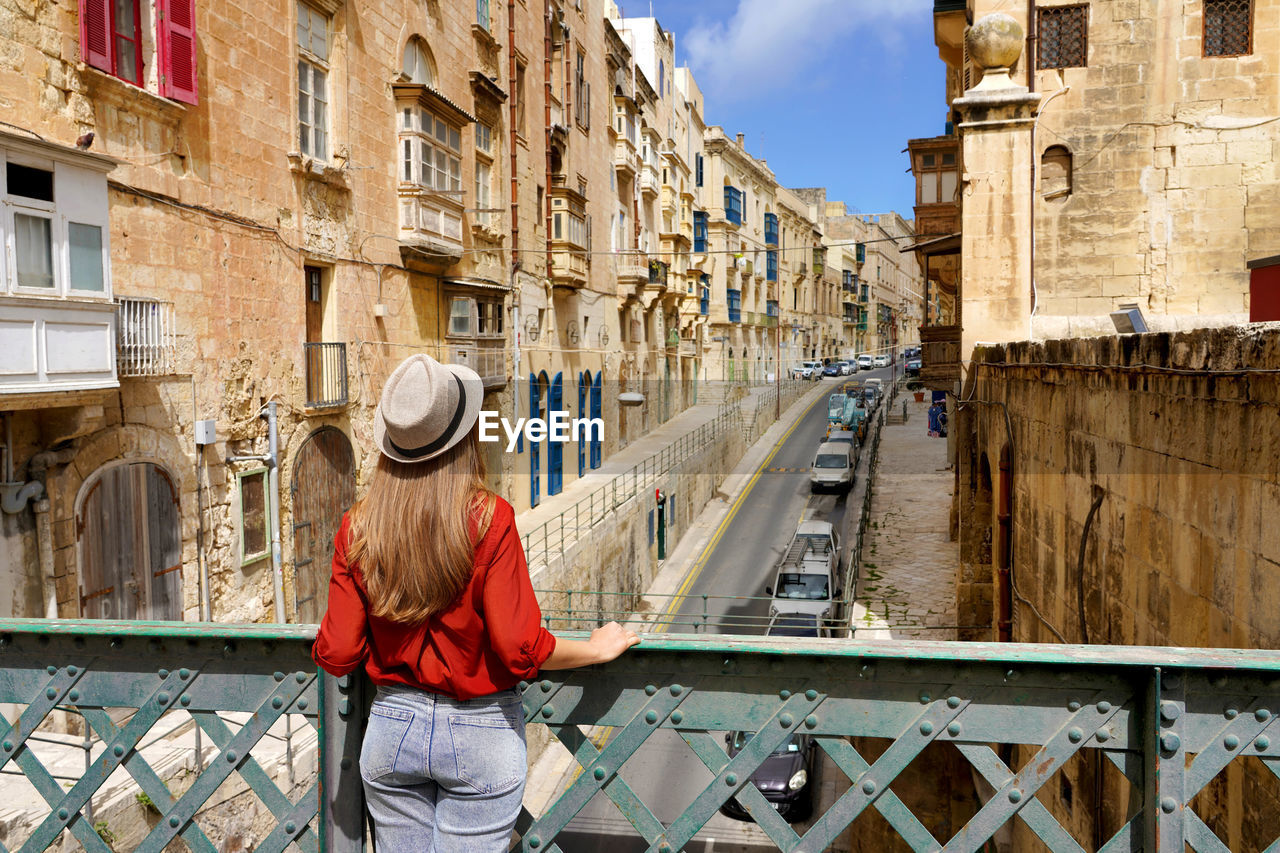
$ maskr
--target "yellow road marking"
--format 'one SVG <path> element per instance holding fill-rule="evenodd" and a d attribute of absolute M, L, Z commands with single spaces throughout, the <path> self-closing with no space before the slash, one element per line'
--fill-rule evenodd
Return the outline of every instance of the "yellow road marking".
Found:
<path fill-rule="evenodd" d="M 666 632 L 671 619 L 679 605 L 680 601 L 701 571 L 710 555 L 715 549 L 727 528 L 734 518 L 762 472 L 766 469 L 778 451 L 814 407 L 824 399 L 820 394 L 776 442 L 768 456 L 752 475 L 747 484 L 736 499 L 697 561 L 673 596 L 672 601 L 663 616 L 664 621 L 655 627 L 654 633 Z"/>

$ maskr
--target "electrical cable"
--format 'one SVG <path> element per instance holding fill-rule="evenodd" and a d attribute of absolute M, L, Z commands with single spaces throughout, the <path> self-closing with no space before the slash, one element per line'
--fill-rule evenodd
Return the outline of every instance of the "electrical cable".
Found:
<path fill-rule="evenodd" d="M 1093 487 L 1094 499 L 1083 526 L 1078 554 L 1077 567 L 1077 600 L 1079 624 L 1082 644 L 1089 644 L 1088 628 L 1085 612 L 1084 579 L 1085 559 L 1088 536 L 1095 516 L 1107 493 L 1096 483 Z"/>

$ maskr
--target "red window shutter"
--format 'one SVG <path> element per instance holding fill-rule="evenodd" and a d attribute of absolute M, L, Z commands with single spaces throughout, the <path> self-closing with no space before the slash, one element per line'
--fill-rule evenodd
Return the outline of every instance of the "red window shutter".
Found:
<path fill-rule="evenodd" d="M 157 29 L 158 56 L 161 78 L 160 93 L 165 97 L 191 104 L 197 104 L 195 0 L 158 0 L 159 18 Z"/>
<path fill-rule="evenodd" d="M 113 73 L 111 56 L 112 44 L 111 29 L 110 0 L 79 0 L 79 14 L 82 58 L 86 63 L 109 73 Z"/>

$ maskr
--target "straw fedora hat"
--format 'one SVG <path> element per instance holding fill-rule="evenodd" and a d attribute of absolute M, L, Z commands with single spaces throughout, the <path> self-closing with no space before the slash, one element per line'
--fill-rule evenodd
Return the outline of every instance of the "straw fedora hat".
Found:
<path fill-rule="evenodd" d="M 477 373 L 465 366 L 440 363 L 430 356 L 419 354 L 411 356 L 398 366 L 387 381 L 375 414 L 374 431 L 375 441 L 382 453 L 392 459 L 407 463 L 426 461 L 442 454 L 465 437 L 476 423 L 483 398 L 483 383 Z"/>

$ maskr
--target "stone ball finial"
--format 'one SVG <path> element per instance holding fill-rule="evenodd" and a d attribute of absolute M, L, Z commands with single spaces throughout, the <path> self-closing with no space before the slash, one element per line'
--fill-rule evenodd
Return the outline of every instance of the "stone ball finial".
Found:
<path fill-rule="evenodd" d="M 985 70 L 1010 68 L 1018 59 L 1022 51 L 1025 36 L 1023 28 L 1016 19 L 1006 13 L 992 13 L 982 17 L 968 29 L 965 37 L 969 55 L 974 62 Z"/>

